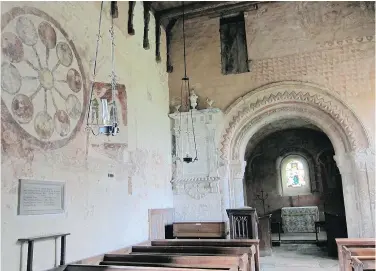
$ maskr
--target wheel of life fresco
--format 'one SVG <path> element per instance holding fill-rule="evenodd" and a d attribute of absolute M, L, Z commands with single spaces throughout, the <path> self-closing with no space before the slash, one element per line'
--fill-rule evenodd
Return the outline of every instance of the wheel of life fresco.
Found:
<path fill-rule="evenodd" d="M 55 20 L 45 13 L 35 8 L 26 7 L 22 8 L 15 8 L 8 13 L 2 14 L 2 34 L 1 38 L 2 48 L 1 78 L 2 98 L 2 111 L 17 129 L 20 134 L 31 143 L 47 148 L 59 148 L 68 143 L 75 135 L 80 128 L 85 117 L 86 100 L 87 94 L 86 81 L 80 58 L 74 45 L 65 32 Z"/>

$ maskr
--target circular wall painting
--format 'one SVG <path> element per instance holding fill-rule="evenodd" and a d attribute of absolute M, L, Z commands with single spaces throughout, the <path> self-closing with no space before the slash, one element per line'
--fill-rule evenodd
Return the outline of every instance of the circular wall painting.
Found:
<path fill-rule="evenodd" d="M 47 148 L 58 148 L 67 144 L 75 135 L 83 123 L 87 99 L 86 79 L 80 58 L 74 45 L 58 22 L 45 13 L 35 8 L 25 7 L 13 9 L 9 12 L 2 15 L 2 35 L 1 39 L 2 49 L 1 79 L 2 97 L 2 115 L 14 124 L 22 137 L 34 144 Z"/>

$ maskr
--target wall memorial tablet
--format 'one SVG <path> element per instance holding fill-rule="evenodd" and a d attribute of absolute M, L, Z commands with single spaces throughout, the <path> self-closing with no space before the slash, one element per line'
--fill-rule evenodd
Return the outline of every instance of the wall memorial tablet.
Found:
<path fill-rule="evenodd" d="M 64 213 L 65 187 L 65 182 L 48 181 L 20 180 L 19 198 L 19 202 L 18 215 L 30 215 L 53 214 Z"/>

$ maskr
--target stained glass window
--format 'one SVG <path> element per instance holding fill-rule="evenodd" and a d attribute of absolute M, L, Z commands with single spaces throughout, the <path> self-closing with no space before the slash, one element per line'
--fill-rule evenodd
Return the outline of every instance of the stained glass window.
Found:
<path fill-rule="evenodd" d="M 285 171 L 287 182 L 287 187 L 300 187 L 305 185 L 306 184 L 305 179 L 305 172 L 303 163 L 298 160 L 292 160 L 287 163 L 285 167 Z"/>
<path fill-rule="evenodd" d="M 280 174 L 279 174 L 277 187 L 278 187 L 280 195 L 287 196 L 307 195 L 311 194 L 310 174 L 309 170 L 309 166 L 307 160 L 303 156 L 292 154 L 278 160 L 277 161 Z"/>

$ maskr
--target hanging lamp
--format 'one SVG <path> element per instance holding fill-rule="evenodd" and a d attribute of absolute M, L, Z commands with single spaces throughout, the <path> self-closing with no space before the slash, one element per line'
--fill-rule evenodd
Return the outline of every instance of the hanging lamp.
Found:
<path fill-rule="evenodd" d="M 87 122 L 86 129 L 91 132 L 96 136 L 102 134 L 108 136 L 110 135 L 115 136 L 119 131 L 117 115 L 117 108 L 115 100 L 116 90 L 117 82 L 116 84 L 115 63 L 115 53 L 114 49 L 115 45 L 114 41 L 115 37 L 114 32 L 114 27 L 113 21 L 114 17 L 117 17 L 118 12 L 116 2 L 111 0 L 111 9 L 110 13 L 111 17 L 111 24 L 109 32 L 110 33 L 111 51 L 111 58 L 112 70 L 110 75 L 111 79 L 111 97 L 107 99 L 108 98 L 101 98 L 101 108 L 102 110 L 101 121 L 95 124 L 93 122 L 89 123 L 90 114 L 94 112 L 92 112 L 93 107 L 92 102 L 96 107 L 98 103 L 95 96 L 93 99 L 95 83 L 97 63 L 99 48 L 99 43 L 101 36 L 101 30 L 103 7 L 104 2 L 102 0 L 99 18 L 99 22 L 96 46 L 96 50 L 95 54 L 91 89 L 89 100 L 89 105 L 87 117 Z"/>
<path fill-rule="evenodd" d="M 180 128 L 180 132 L 183 119 L 182 115 L 182 111 L 189 111 L 185 114 L 186 118 L 186 132 L 188 141 L 188 145 L 186 149 L 186 153 L 182 160 L 187 163 L 192 163 L 198 160 L 196 139 L 194 126 L 193 115 L 193 110 L 196 106 L 192 107 L 190 100 L 190 86 L 189 77 L 187 76 L 186 53 L 185 25 L 185 17 L 184 0 L 182 3 L 183 15 L 182 13 L 183 20 L 182 24 L 183 36 L 183 45 L 184 67 L 184 76 L 181 83 L 181 102 L 180 109 L 181 107 L 180 116 L 180 123 L 179 121 Z M 194 159 L 190 153 L 189 153 L 191 148 L 191 144 L 189 128 L 189 122 L 191 125 L 193 138 L 195 157 Z M 183 148 L 181 154 L 183 156 Z M 182 149 L 184 144 L 181 144 Z M 190 117 L 190 122 L 189 120 Z"/>

